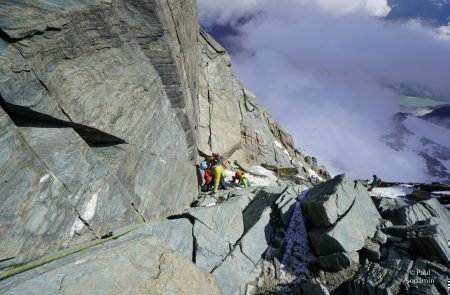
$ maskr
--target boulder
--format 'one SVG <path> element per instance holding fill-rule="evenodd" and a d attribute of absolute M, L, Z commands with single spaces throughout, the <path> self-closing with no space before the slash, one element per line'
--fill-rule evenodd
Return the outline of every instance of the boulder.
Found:
<path fill-rule="evenodd" d="M 386 267 L 374 262 L 370 262 L 362 265 L 359 271 L 349 284 L 345 294 L 353 295 L 366 294 L 399 294 L 403 284 L 405 283 L 408 277 L 408 274 L 413 265 L 413 261 L 407 258 L 398 258 L 391 261 L 388 267 Z"/>
<path fill-rule="evenodd" d="M 388 239 L 388 236 L 385 234 L 380 230 L 378 230 L 375 235 L 374 238 L 375 241 L 383 245 L 387 243 Z"/>
<path fill-rule="evenodd" d="M 310 190 L 302 202 L 302 209 L 309 218 L 313 227 L 328 227 L 334 224 L 340 218 L 345 215 L 354 203 L 356 197 L 368 195 L 363 186 L 357 186 L 355 182 L 343 174 L 335 177 L 333 180 L 322 183 L 316 186 Z"/>
<path fill-rule="evenodd" d="M 380 245 L 374 242 L 369 239 L 368 238 L 365 242 L 364 246 L 361 250 L 361 254 L 367 257 L 372 260 L 376 261 L 380 260 L 381 255 L 380 250 Z"/>
<path fill-rule="evenodd" d="M 446 267 L 439 264 L 421 259 L 413 260 L 398 255 L 380 263 L 370 262 L 363 265 L 358 273 L 348 285 L 345 294 L 440 294 L 445 294 L 447 289 L 446 283 L 447 279 L 448 271 Z"/>
<path fill-rule="evenodd" d="M 316 227 L 309 230 L 309 238 L 313 249 L 316 254 L 322 256 L 340 252 L 344 252 L 348 253 L 357 251 L 363 248 L 366 239 L 375 235 L 380 222 L 381 218 L 375 206 L 363 186 L 359 183 L 354 183 L 344 175 L 340 175 L 331 180 L 321 184 L 311 190 L 302 202 L 302 208 L 305 208 L 305 214 L 309 220 L 316 220 L 311 225 L 320 225 L 329 227 Z M 338 205 L 342 201 L 346 206 Z M 329 225 L 333 220 L 334 224 Z M 346 208 L 345 212 L 342 208 Z M 341 216 L 339 212 L 343 212 Z"/>
<path fill-rule="evenodd" d="M 412 225 L 419 221 L 423 221 L 433 217 L 435 217 L 442 222 L 439 223 L 450 224 L 450 213 L 445 207 L 441 205 L 437 199 L 433 198 L 422 202 L 406 206 L 403 206 L 393 211 L 389 219 L 395 225 Z"/>
<path fill-rule="evenodd" d="M 409 228 L 408 227 L 407 236 L 408 240 L 412 242 L 418 254 L 425 258 L 436 261 L 444 265 L 450 266 L 450 254 L 448 242 L 445 233 L 450 231 L 450 224 L 440 224 L 436 221 L 436 217 L 423 222 L 419 222 Z"/>
<path fill-rule="evenodd" d="M 130 294 L 223 294 L 215 278 L 207 272 L 197 267 L 193 263 L 167 247 L 153 236 L 147 235 L 137 235 L 124 239 L 114 240 L 68 256 L 0 281 L 0 294 L 45 294 L 54 293 L 77 294 L 111 294 L 115 293 Z"/>

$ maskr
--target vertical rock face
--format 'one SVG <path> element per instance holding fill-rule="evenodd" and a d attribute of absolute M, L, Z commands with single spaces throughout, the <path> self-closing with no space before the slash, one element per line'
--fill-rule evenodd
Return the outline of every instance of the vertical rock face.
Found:
<path fill-rule="evenodd" d="M 3 249 L 0 266 L 5 267 L 25 262 L 77 242 L 102 236 L 112 230 L 157 216 L 165 215 L 183 210 L 197 195 L 197 175 L 194 167 L 197 151 L 196 134 L 197 92 L 196 87 L 198 56 L 197 43 L 198 30 L 195 1 L 159 1 L 155 0 L 133 1 L 50 1 L 42 2 L 30 1 L 3 1 L 0 5 L 0 103 L 1 107 L 0 174 L 0 196 L 3 207 L 0 220 L 1 245 Z"/>
<path fill-rule="evenodd" d="M 265 164 L 280 175 L 287 177 L 317 177 L 318 165 L 312 158 L 305 158 L 294 146 L 293 140 L 256 102 L 254 95 L 242 86 L 231 69 L 231 58 L 220 45 L 198 27 L 195 0 L 178 1 L 172 0 L 48 0 L 0 1 L 0 203 L 0 272 L 81 243 L 106 236 L 119 228 L 131 226 L 161 216 L 176 215 L 185 210 L 198 194 L 197 156 L 218 152 L 236 164 L 248 167 Z M 266 226 L 271 217 L 269 208 L 284 188 L 280 187 L 249 206 L 253 209 L 242 212 L 251 202 L 244 196 L 239 201 L 208 210 L 195 210 L 189 213 L 192 226 L 185 221 L 182 227 L 191 233 L 184 241 L 196 247 L 184 253 L 185 258 L 192 252 L 194 262 L 212 272 L 225 273 L 235 268 L 243 268 L 232 277 L 218 282 L 234 292 L 240 288 L 244 279 L 242 274 L 251 275 L 267 246 L 266 238 L 272 233 Z M 294 200 L 280 206 L 284 222 L 288 222 Z M 147 228 L 147 232 L 157 235 L 170 247 L 174 242 L 161 231 Z M 96 272 L 103 257 L 87 267 Z M 71 291 L 76 285 L 57 283 Z M 50 271 L 37 275 L 44 279 L 52 275 Z M 156 243 L 138 240 L 142 247 Z M 232 247 L 239 259 L 229 255 Z M 180 260 L 170 254 L 168 260 Z M 136 260 L 133 254 L 125 259 Z M 173 224 L 164 228 L 173 229 Z"/>
<path fill-rule="evenodd" d="M 231 66 L 231 58 L 217 42 L 202 30 L 199 35 L 200 59 L 198 103 L 199 107 L 199 152 L 205 154 L 210 154 L 218 151 L 233 160 L 251 165 L 258 165 L 262 163 L 279 167 L 308 166 L 304 160 L 304 156 L 299 151 L 295 149 L 292 137 L 283 131 L 279 125 L 272 119 L 268 113 L 257 104 L 255 97 L 250 91 L 246 90 L 236 78 Z"/>

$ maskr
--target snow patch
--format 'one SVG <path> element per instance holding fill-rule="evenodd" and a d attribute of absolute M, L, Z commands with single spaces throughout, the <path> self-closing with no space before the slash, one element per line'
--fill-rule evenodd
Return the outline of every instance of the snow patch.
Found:
<path fill-rule="evenodd" d="M 274 142 L 274 143 L 278 148 L 283 149 L 283 147 L 280 142 L 279 143 L 276 139 Z"/>
<path fill-rule="evenodd" d="M 46 174 L 40 178 L 39 183 L 40 185 L 45 182 L 50 178 L 50 175 L 48 174 Z"/>
<path fill-rule="evenodd" d="M 407 128 L 411 131 L 419 136 L 425 137 L 431 140 L 436 143 L 447 147 L 450 146 L 450 130 L 446 128 L 436 125 L 424 120 L 411 116 L 406 119 L 403 122 L 406 128 Z"/>
<path fill-rule="evenodd" d="M 266 169 L 264 167 L 260 166 L 253 166 L 248 174 L 248 179 L 250 180 L 251 186 L 272 186 L 277 185 L 277 178 L 274 172 Z"/>
<path fill-rule="evenodd" d="M 414 186 L 412 185 L 397 185 L 399 186 L 385 187 L 377 187 L 373 188 L 371 192 L 369 192 L 371 196 L 381 197 L 392 198 L 404 197 L 407 195 L 411 194 L 414 190 Z"/>
<path fill-rule="evenodd" d="M 204 206 L 205 207 L 211 207 L 216 205 L 216 203 L 212 202 L 214 203 L 210 203 Z"/>
<path fill-rule="evenodd" d="M 319 176 L 318 175 L 315 171 L 310 168 L 307 169 L 308 173 L 309 176 L 317 179 L 321 181 L 323 181 L 323 179 Z"/>

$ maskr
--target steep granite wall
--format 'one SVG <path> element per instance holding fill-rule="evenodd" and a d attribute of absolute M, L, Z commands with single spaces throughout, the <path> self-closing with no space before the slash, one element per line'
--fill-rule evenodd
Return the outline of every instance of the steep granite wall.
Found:
<path fill-rule="evenodd" d="M 0 201 L 3 205 L 0 212 L 0 269 L 23 263 L 72 245 L 99 238 L 118 228 L 143 222 L 152 218 L 176 214 L 185 209 L 198 196 L 198 176 L 195 165 L 199 157 L 217 151 L 241 167 L 265 164 L 275 167 L 298 167 L 306 180 L 318 170 L 317 165 L 303 156 L 294 146 L 293 140 L 256 102 L 254 95 L 242 86 L 231 69 L 231 58 L 215 40 L 197 26 L 196 1 L 154 0 L 54 0 L 44 1 L 32 0 L 18 1 L 8 0 L 0 2 Z"/>
<path fill-rule="evenodd" d="M 244 165 L 257 165 L 266 164 L 281 167 L 309 167 L 300 151 L 295 148 L 292 137 L 281 128 L 262 107 L 257 104 L 255 96 L 238 81 L 231 67 L 231 59 L 223 47 L 205 32 L 201 31 L 199 37 L 199 45 L 201 54 L 199 76 L 199 93 L 198 97 L 199 113 L 199 150 L 201 154 L 210 154 L 214 152 L 219 152 Z"/>
<path fill-rule="evenodd" d="M 99 237 L 120 227 L 141 222 L 152 217 L 170 214 L 182 210 L 196 197 L 198 191 L 195 165 L 196 153 L 196 76 L 198 57 L 196 44 L 198 32 L 195 1 L 68 1 L 3 1 L 0 5 L 0 96 L 1 110 L 0 155 L 1 245 L 0 267 L 5 267 L 28 261 L 72 244 Z"/>

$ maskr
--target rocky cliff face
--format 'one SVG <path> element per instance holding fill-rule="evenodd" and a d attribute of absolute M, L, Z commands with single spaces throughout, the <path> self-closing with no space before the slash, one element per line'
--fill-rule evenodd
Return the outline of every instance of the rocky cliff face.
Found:
<path fill-rule="evenodd" d="M 291 137 L 283 131 L 257 103 L 255 97 L 238 82 L 230 66 L 232 61 L 223 48 L 198 27 L 195 1 L 148 0 L 116 1 L 95 0 L 45 1 L 3 1 L 0 5 L 0 197 L 3 206 L 0 210 L 0 268 L 4 269 L 30 261 L 76 244 L 100 238 L 119 228 L 148 221 L 152 218 L 177 214 L 184 210 L 198 196 L 198 180 L 196 167 L 198 156 L 218 152 L 240 167 L 250 170 L 253 165 L 267 164 L 272 170 L 282 167 L 297 167 L 297 174 L 307 180 L 320 169 L 312 158 L 305 158 L 295 147 Z"/>
<path fill-rule="evenodd" d="M 149 294 L 250 294 L 273 292 L 304 294 L 395 294 L 408 291 L 430 294 L 444 293 L 448 267 L 449 212 L 434 199 L 419 202 L 370 197 L 362 184 L 342 175 L 328 181 L 313 157 L 305 156 L 296 148 L 291 137 L 257 104 L 255 96 L 240 84 L 232 70 L 230 57 L 216 41 L 198 27 L 195 1 L 151 0 L 79 0 L 19 1 L 7 0 L 0 3 L 0 208 L 0 294 L 56 293 L 69 294 Z M 202 156 L 220 152 L 233 168 L 248 171 L 253 186 L 207 194 L 199 192 L 197 164 Z M 411 271 L 430 271 L 434 282 L 425 286 L 409 283 Z"/>
<path fill-rule="evenodd" d="M 201 30 L 199 37 L 199 45 L 201 53 L 199 75 L 199 93 L 198 97 L 199 113 L 199 151 L 203 154 L 211 154 L 211 152 L 219 151 L 228 156 L 230 160 L 251 165 L 258 165 L 265 164 L 286 167 L 300 167 L 306 164 L 303 156 L 299 150 L 295 148 L 292 137 L 286 133 L 282 129 L 271 117 L 268 113 L 257 104 L 255 96 L 241 85 L 231 68 L 231 59 L 223 47 L 218 44 L 213 38 Z"/>

